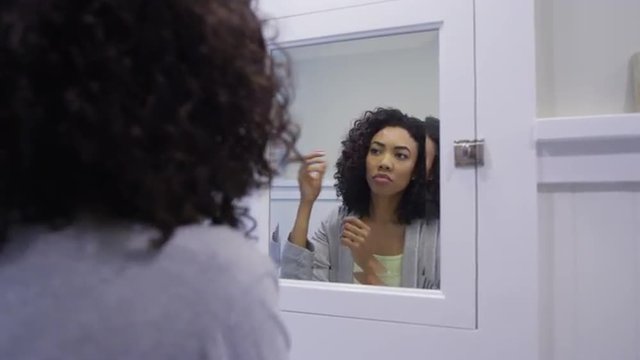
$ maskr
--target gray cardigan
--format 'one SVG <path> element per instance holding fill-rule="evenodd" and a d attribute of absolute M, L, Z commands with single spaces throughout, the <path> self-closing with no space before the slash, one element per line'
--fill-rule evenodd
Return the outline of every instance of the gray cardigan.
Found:
<path fill-rule="evenodd" d="M 353 260 L 350 249 L 340 243 L 343 218 L 346 216 L 337 208 L 330 213 L 307 243 L 306 249 L 287 241 L 281 246 L 277 230 L 272 237 L 269 250 L 272 258 L 281 267 L 280 272 L 281 278 L 291 279 L 325 281 L 347 283 L 353 283 Z M 430 289 L 438 289 L 440 285 L 439 254 L 439 224 L 437 220 L 428 221 L 422 220 L 417 220 L 406 226 L 402 270 L 402 287 Z"/>
<path fill-rule="evenodd" d="M 264 256 L 239 232 L 228 227 L 192 225 L 177 228 L 171 240 L 159 251 L 148 252 L 149 241 L 159 236 L 157 231 L 135 224 L 82 221 L 63 229 L 52 230 L 44 226 L 13 227 L 9 233 L 9 240 L 0 255 L 0 359 L 21 360 L 45 359 L 52 360 L 84 359 L 99 360 L 177 359 L 186 360 L 280 360 L 288 358 L 290 344 L 289 337 L 278 307 L 278 280 L 271 261 Z"/>

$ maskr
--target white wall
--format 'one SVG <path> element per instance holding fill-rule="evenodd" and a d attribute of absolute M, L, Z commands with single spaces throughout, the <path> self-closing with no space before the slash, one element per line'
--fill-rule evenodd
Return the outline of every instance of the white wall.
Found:
<path fill-rule="evenodd" d="M 331 181 L 340 149 L 340 142 L 345 136 L 352 124 L 364 111 L 379 107 L 395 107 L 406 113 L 421 118 L 438 114 L 438 31 L 420 33 L 397 35 L 382 38 L 364 39 L 286 49 L 290 58 L 295 91 L 295 97 L 291 107 L 292 116 L 301 125 L 302 133 L 297 145 L 302 153 L 319 149 L 327 152 L 328 169 L 325 178 Z M 291 166 L 283 176 L 288 179 L 296 179 L 298 166 Z"/>
<path fill-rule="evenodd" d="M 539 156 L 539 188 L 540 314 L 541 359 L 553 360 L 640 359 L 640 174 L 637 160 L 640 155 L 640 116 L 606 116 L 538 121 L 536 131 L 544 142 L 538 142 Z M 633 112 L 632 87 L 629 60 L 633 54 L 640 51 L 640 0 L 536 0 L 537 79 L 538 115 L 542 117 L 613 114 Z"/>
<path fill-rule="evenodd" d="M 536 17 L 538 88 L 538 117 L 545 117 L 634 112 L 633 91 L 629 63 L 631 56 L 640 51 L 640 1 L 634 0 L 536 0 Z"/>
<path fill-rule="evenodd" d="M 540 251 L 542 262 L 540 269 L 542 317 L 541 336 L 544 346 L 541 358 L 549 360 L 595 360 L 608 359 L 625 360 L 640 359 L 640 185 L 601 184 L 597 185 L 575 185 L 546 188 L 539 193 Z"/>

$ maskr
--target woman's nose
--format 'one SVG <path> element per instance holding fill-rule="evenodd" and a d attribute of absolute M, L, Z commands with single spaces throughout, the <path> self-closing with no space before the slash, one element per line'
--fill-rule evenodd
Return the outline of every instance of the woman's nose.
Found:
<path fill-rule="evenodd" d="M 389 155 L 384 155 L 381 160 L 379 164 L 379 169 L 384 170 L 391 170 L 393 166 L 392 165 L 393 162 Z"/>

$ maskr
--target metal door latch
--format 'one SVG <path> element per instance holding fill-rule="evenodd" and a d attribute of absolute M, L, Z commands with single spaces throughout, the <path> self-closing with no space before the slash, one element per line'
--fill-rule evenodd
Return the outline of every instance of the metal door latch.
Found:
<path fill-rule="evenodd" d="M 454 141 L 454 153 L 455 167 L 484 166 L 484 139 L 478 139 L 476 140 L 460 140 Z"/>

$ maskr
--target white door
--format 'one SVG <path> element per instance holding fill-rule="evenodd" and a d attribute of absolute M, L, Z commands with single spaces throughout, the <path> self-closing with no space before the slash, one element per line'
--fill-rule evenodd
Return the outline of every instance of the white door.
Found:
<path fill-rule="evenodd" d="M 524 359 L 537 357 L 537 278 L 535 178 L 535 153 L 530 131 L 534 118 L 533 7 L 530 1 L 514 3 L 506 0 L 483 1 L 477 4 L 472 0 L 294 1 L 263 0 L 260 5 L 261 12 L 275 20 L 277 46 L 283 49 L 430 32 L 437 36 L 437 114 L 441 121 L 440 165 L 441 169 L 441 286 L 440 290 L 389 289 L 342 284 L 283 280 L 281 284 L 282 309 L 293 340 L 292 359 L 314 359 L 459 358 Z M 260 223 L 260 246 L 266 251 L 270 232 L 264 222 L 285 210 L 274 211 L 274 201 L 295 200 L 295 189 L 285 179 L 269 194 L 254 199 L 254 212 Z M 454 140 L 486 139 L 485 167 L 455 167 L 454 162 Z"/>

